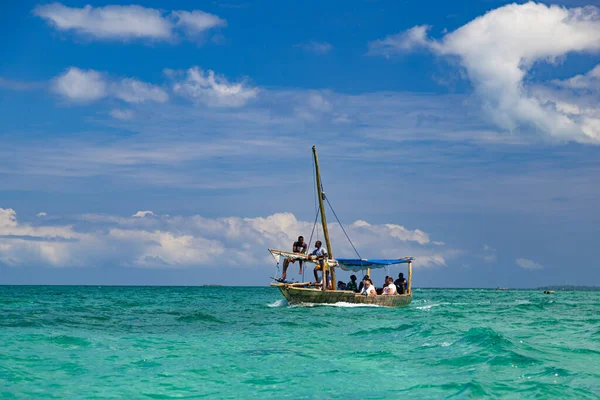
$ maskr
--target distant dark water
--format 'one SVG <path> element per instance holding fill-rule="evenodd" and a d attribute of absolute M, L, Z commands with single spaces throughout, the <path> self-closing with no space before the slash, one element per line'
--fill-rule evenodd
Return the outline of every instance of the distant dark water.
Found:
<path fill-rule="evenodd" d="M 561 292 L 546 296 L 540 291 L 515 291 L 424 289 L 415 291 L 413 303 L 407 308 L 396 309 L 341 306 L 289 307 L 274 288 L 188 287 L 34 287 L 0 286 L 0 398 L 225 398 L 318 398 L 341 397 L 351 399 L 374 398 L 550 398 L 597 399 L 600 395 L 600 292 Z"/>

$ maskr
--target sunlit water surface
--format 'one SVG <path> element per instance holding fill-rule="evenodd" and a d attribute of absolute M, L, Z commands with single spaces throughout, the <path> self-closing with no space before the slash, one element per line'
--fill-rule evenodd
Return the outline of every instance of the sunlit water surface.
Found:
<path fill-rule="evenodd" d="M 413 303 L 405 308 L 358 307 L 350 305 L 326 306 L 289 306 L 274 288 L 180 287 L 0 287 L 0 398 L 259 398 L 319 398 L 342 397 L 349 399 L 376 398 L 466 398 L 486 396 L 508 398 L 598 398 L 600 394 L 600 292 L 558 292 L 553 296 L 537 291 L 451 290 L 415 290 Z"/>

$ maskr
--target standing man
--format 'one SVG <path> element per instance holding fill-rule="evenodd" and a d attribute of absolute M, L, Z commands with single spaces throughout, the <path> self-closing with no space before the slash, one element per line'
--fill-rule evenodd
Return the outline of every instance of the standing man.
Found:
<path fill-rule="evenodd" d="M 298 253 L 305 254 L 307 250 L 307 245 L 304 241 L 303 236 L 299 236 L 297 241 L 293 243 L 293 249 L 292 249 L 294 253 Z M 286 280 L 287 274 L 287 269 L 290 262 L 295 263 L 295 259 L 290 260 L 289 258 L 285 258 L 283 265 L 283 270 L 281 280 Z M 302 274 L 302 269 L 303 261 L 298 259 L 299 263 L 299 274 Z"/>
<path fill-rule="evenodd" d="M 322 247 L 322 241 L 318 240 L 315 243 L 315 248 L 309 257 L 312 260 L 318 260 L 317 264 L 314 270 L 315 281 L 319 283 L 318 274 L 319 270 L 323 271 L 324 267 L 325 260 L 328 258 L 328 254 L 326 248 Z M 328 277 L 328 272 L 326 278 L 325 276 L 322 283 L 326 284 Z"/>

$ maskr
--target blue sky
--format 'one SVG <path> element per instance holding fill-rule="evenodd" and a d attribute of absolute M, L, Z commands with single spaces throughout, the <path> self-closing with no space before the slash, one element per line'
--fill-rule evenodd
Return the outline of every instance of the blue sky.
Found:
<path fill-rule="evenodd" d="M 2 7 L 0 83 L 0 283 L 55 284 L 266 284 L 276 268 L 266 248 L 289 247 L 297 235 L 309 236 L 315 213 L 310 146 L 318 145 L 325 190 L 363 258 L 416 256 L 415 285 L 426 287 L 529 287 L 547 284 L 600 284 L 595 258 L 598 229 L 600 114 L 600 9 L 582 1 L 512 3 L 500 1 L 428 2 L 404 1 L 289 2 L 232 0 L 208 2 L 17 2 Z M 340 229 L 332 225 L 334 256 L 354 256 Z"/>

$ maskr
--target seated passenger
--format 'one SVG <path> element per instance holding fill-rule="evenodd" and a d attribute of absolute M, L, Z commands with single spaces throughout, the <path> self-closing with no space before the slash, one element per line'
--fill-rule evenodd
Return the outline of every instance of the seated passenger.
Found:
<path fill-rule="evenodd" d="M 387 277 L 386 286 L 384 286 L 382 295 L 396 295 L 397 293 L 397 289 L 392 277 Z"/>
<path fill-rule="evenodd" d="M 362 293 L 364 286 L 364 281 L 370 278 L 369 275 L 364 275 L 363 279 L 360 283 L 358 288 L 358 292 L 361 293 Z"/>
<path fill-rule="evenodd" d="M 297 241 L 293 243 L 292 249 L 294 253 L 302 253 L 302 254 L 306 253 L 308 247 L 304 240 L 303 236 L 299 236 Z M 283 270 L 281 280 L 287 280 L 287 270 L 289 266 L 289 263 L 295 263 L 295 259 L 285 258 L 283 265 Z M 302 274 L 303 261 L 298 259 L 299 263 L 299 274 Z"/>
<path fill-rule="evenodd" d="M 346 290 L 351 290 L 355 292 L 359 292 L 358 287 L 356 282 L 357 278 L 356 275 L 351 275 L 350 278 L 351 279 L 346 286 Z"/>
<path fill-rule="evenodd" d="M 366 278 L 363 282 L 364 282 L 364 286 L 362 291 L 361 294 L 368 296 L 377 296 L 376 291 L 371 279 Z"/>
<path fill-rule="evenodd" d="M 398 295 L 399 294 L 403 294 L 407 293 L 407 282 L 403 275 L 403 273 L 399 273 L 399 275 L 398 279 L 394 282 L 397 288 Z"/>
<path fill-rule="evenodd" d="M 347 290 L 346 284 L 342 281 L 338 281 L 337 286 L 337 290 Z"/>

